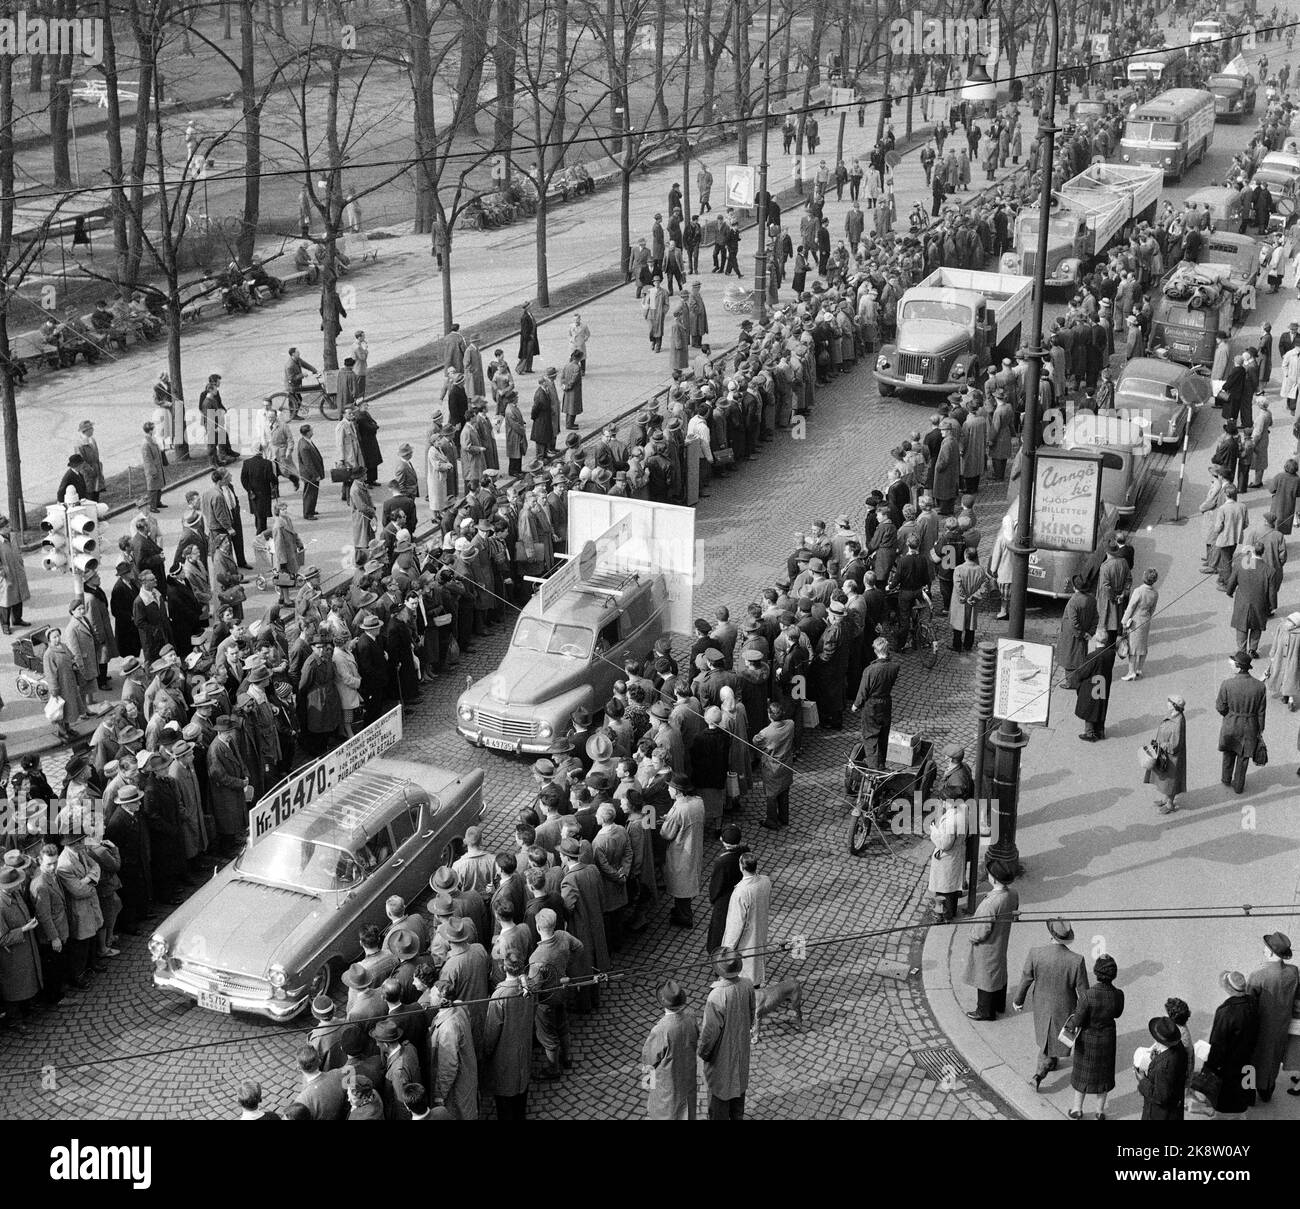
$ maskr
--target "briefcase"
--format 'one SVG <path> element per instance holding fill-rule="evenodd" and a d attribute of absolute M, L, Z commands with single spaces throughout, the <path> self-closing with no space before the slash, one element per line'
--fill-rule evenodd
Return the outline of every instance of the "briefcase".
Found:
<path fill-rule="evenodd" d="M 331 482 L 341 484 L 349 481 L 352 476 L 349 468 L 343 464 L 339 464 L 330 469 L 330 478 Z"/>

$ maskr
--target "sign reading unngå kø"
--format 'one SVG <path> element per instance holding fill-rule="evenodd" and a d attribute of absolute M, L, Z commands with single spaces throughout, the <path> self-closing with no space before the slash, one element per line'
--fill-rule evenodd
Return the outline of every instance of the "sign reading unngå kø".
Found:
<path fill-rule="evenodd" d="M 1102 461 L 1098 454 L 1086 451 L 1069 451 L 1041 447 L 1035 454 L 1032 543 L 1037 549 L 1090 554 L 1097 546 L 1102 480 Z"/>

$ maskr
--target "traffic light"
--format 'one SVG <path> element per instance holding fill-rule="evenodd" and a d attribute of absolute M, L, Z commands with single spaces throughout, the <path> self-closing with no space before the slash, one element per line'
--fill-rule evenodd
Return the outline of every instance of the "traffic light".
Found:
<path fill-rule="evenodd" d="M 67 509 L 69 537 L 72 567 L 78 575 L 84 576 L 96 570 L 99 564 L 97 552 L 99 511 L 97 503 L 89 502 L 73 506 Z"/>
<path fill-rule="evenodd" d="M 41 521 L 42 537 L 42 564 L 45 570 L 66 573 L 68 560 L 66 552 L 67 541 L 65 508 L 58 505 L 47 506 L 45 518 Z"/>

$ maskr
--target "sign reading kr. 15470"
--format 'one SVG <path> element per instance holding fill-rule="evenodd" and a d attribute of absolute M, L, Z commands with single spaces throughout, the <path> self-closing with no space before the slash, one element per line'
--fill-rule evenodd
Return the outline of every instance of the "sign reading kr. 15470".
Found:
<path fill-rule="evenodd" d="M 400 705 L 322 757 L 301 769 L 277 786 L 252 809 L 249 818 L 249 845 L 254 845 L 286 820 L 332 789 L 365 764 L 397 744 L 402 738 L 402 720 Z"/>

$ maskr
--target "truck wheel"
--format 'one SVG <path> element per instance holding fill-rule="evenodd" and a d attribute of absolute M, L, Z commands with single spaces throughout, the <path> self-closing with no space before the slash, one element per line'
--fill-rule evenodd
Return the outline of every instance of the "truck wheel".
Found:
<path fill-rule="evenodd" d="M 894 384 L 885 382 L 877 382 L 878 390 L 880 395 L 884 397 L 892 397 L 896 395 L 898 389 Z"/>

